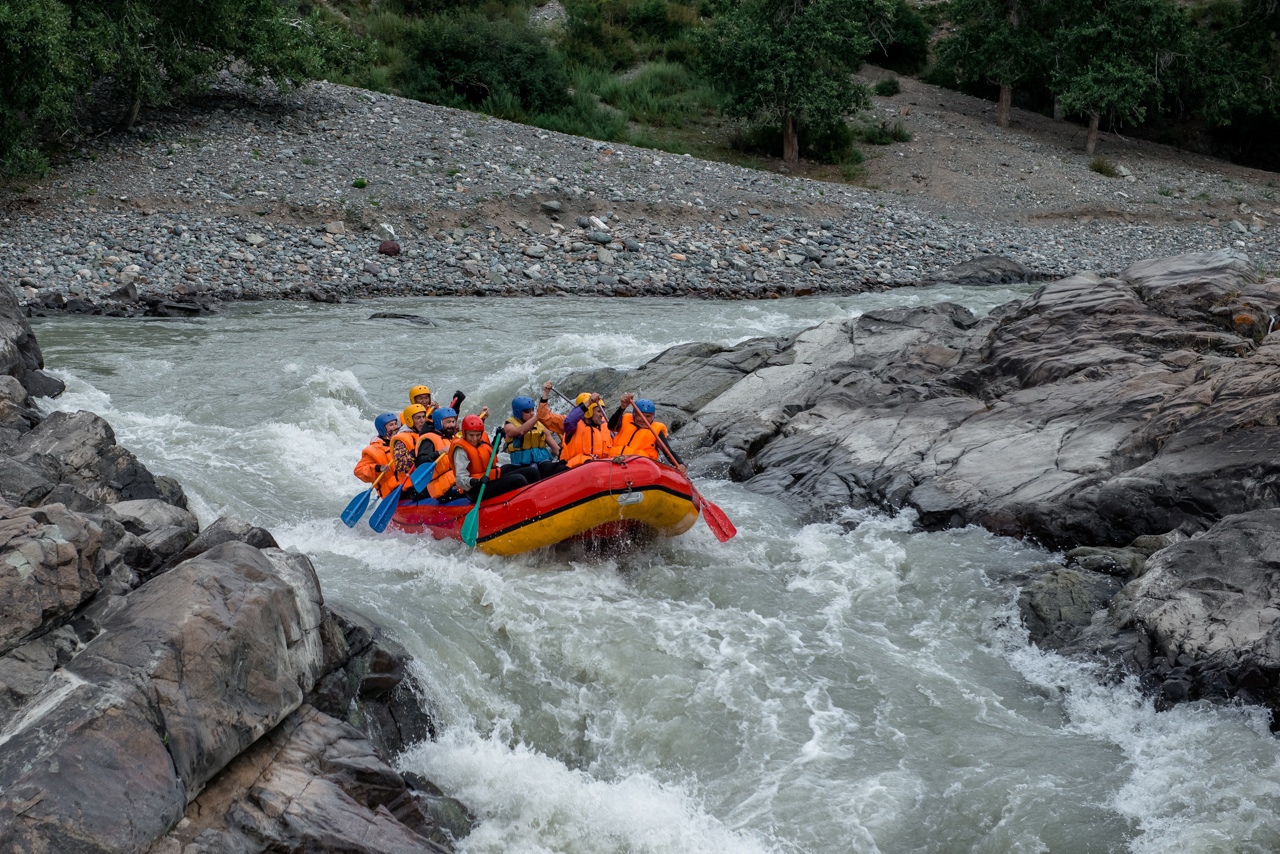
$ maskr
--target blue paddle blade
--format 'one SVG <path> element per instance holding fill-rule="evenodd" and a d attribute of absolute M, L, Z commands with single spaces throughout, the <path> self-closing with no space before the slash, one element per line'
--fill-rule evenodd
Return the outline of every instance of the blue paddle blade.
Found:
<path fill-rule="evenodd" d="M 349 503 L 341 515 L 341 519 L 347 527 L 354 527 L 358 521 L 362 518 L 368 506 L 370 499 L 375 490 L 370 489 L 354 497 Z"/>
<path fill-rule="evenodd" d="M 410 483 L 416 491 L 421 492 L 426 484 L 430 481 L 430 474 L 434 467 L 430 465 L 421 465 L 414 469 L 410 476 Z"/>
<path fill-rule="evenodd" d="M 375 532 L 382 533 L 388 525 L 398 505 L 402 487 L 398 485 L 392 492 L 387 495 L 371 517 L 369 522 L 370 526 Z"/>

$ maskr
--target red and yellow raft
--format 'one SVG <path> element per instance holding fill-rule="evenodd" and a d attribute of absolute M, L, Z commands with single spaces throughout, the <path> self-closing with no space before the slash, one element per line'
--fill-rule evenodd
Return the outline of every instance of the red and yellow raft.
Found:
<path fill-rule="evenodd" d="M 514 555 L 580 537 L 609 540 L 650 535 L 677 536 L 692 527 L 699 517 L 701 502 L 688 479 L 672 468 L 644 457 L 631 456 L 589 462 L 513 492 L 482 500 L 476 549 L 494 555 Z M 391 520 L 391 526 L 408 533 L 430 533 L 436 538 L 460 539 L 463 519 L 474 506 L 466 500 L 443 504 L 427 499 L 417 502 L 401 501 Z"/>

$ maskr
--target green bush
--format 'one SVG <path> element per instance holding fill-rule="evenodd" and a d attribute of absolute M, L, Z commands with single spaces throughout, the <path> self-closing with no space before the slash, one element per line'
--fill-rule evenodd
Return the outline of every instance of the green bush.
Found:
<path fill-rule="evenodd" d="M 580 66 L 618 70 L 629 68 L 636 62 L 637 54 L 627 31 L 621 26 L 608 20 L 605 7 L 599 0 L 570 0 L 566 5 L 567 20 L 565 30 L 557 45 L 571 63 Z"/>
<path fill-rule="evenodd" d="M 858 137 L 864 142 L 874 145 L 885 145 L 909 142 L 913 136 L 900 120 L 892 124 L 883 120 L 877 124 L 865 124 L 858 130 Z"/>
<path fill-rule="evenodd" d="M 870 19 L 869 25 L 877 40 L 876 47 L 867 58 L 869 62 L 906 74 L 913 74 L 925 67 L 929 56 L 929 45 L 935 28 L 919 12 L 905 0 L 895 0 L 892 6 L 892 14 L 886 19 Z"/>
<path fill-rule="evenodd" d="M 1094 172 L 1108 178 L 1119 178 L 1119 172 L 1114 163 L 1101 157 L 1095 157 L 1090 163 L 1088 168 Z"/>
<path fill-rule="evenodd" d="M 878 80 L 873 89 L 875 95 L 883 97 L 890 97 L 898 94 L 901 90 L 900 82 L 895 76 Z"/>
<path fill-rule="evenodd" d="M 425 20 L 414 32 L 409 54 L 413 61 L 403 85 L 404 94 L 415 99 L 447 105 L 479 106 L 493 96 L 509 106 L 511 97 L 518 101 L 521 111 L 531 114 L 555 112 L 569 104 L 569 78 L 563 61 L 525 20 L 505 18 L 490 21 L 478 12 L 464 12 L 456 15 L 437 15 Z"/>
<path fill-rule="evenodd" d="M 554 112 L 542 113 L 531 116 L 530 121 L 534 125 L 559 132 L 602 140 L 619 141 L 624 138 L 626 118 L 619 112 L 602 108 L 590 93 L 577 92 L 567 105 Z"/>
<path fill-rule="evenodd" d="M 839 121 L 812 126 L 801 124 L 797 128 L 801 145 L 801 157 L 824 163 L 835 164 L 854 158 L 861 162 L 862 155 L 854 146 L 856 134 L 845 121 Z M 745 153 L 776 157 L 781 150 L 782 140 L 782 127 L 775 124 L 759 124 L 750 127 L 731 138 L 730 143 L 732 147 Z"/>

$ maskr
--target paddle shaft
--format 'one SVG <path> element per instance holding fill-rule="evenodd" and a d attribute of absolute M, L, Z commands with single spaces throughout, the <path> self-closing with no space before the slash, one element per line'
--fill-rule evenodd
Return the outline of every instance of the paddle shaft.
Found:
<path fill-rule="evenodd" d="M 489 457 L 474 507 L 467 515 L 462 528 L 462 539 L 469 547 L 474 548 L 478 538 L 478 529 L 479 523 L 478 516 L 481 504 L 487 484 L 484 482 L 492 468 L 493 462 L 497 455 L 498 442 L 503 430 L 499 428 L 495 432 Z"/>

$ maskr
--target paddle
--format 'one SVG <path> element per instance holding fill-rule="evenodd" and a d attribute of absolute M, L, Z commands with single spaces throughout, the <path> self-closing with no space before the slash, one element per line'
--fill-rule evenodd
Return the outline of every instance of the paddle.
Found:
<path fill-rule="evenodd" d="M 478 539 L 479 523 L 479 513 L 481 504 L 487 484 L 482 482 L 475 505 L 467 515 L 462 526 L 461 537 L 468 547 L 474 548 Z M 486 479 L 492 467 L 493 461 L 497 454 L 498 441 L 503 428 L 499 427 L 495 433 L 491 447 L 491 451 L 484 475 Z"/>
<path fill-rule="evenodd" d="M 370 518 L 369 523 L 371 528 L 376 532 L 380 533 L 384 532 L 397 508 L 404 483 L 400 483 L 384 498 Z M 395 456 L 393 447 L 391 457 L 393 462 L 388 471 L 395 470 Z M 391 440 L 393 446 L 399 437 L 392 435 Z M 407 444 L 404 440 L 400 439 L 401 444 Z"/>
<path fill-rule="evenodd" d="M 690 480 L 691 490 L 702 506 L 702 515 L 715 537 L 721 542 L 726 542 L 738 533 L 736 528 L 720 508 L 700 493 Z M 653 428 L 646 415 L 639 410 L 633 402 L 632 407 L 635 416 L 639 419 L 641 424 L 653 434 L 660 447 L 671 461 L 676 459 L 664 440 Z"/>
<path fill-rule="evenodd" d="M 360 493 L 351 500 L 340 516 L 342 520 L 349 528 L 353 528 L 363 516 L 367 509 L 369 503 L 376 491 L 376 487 L 387 471 L 383 471 L 375 480 L 367 491 Z"/>

